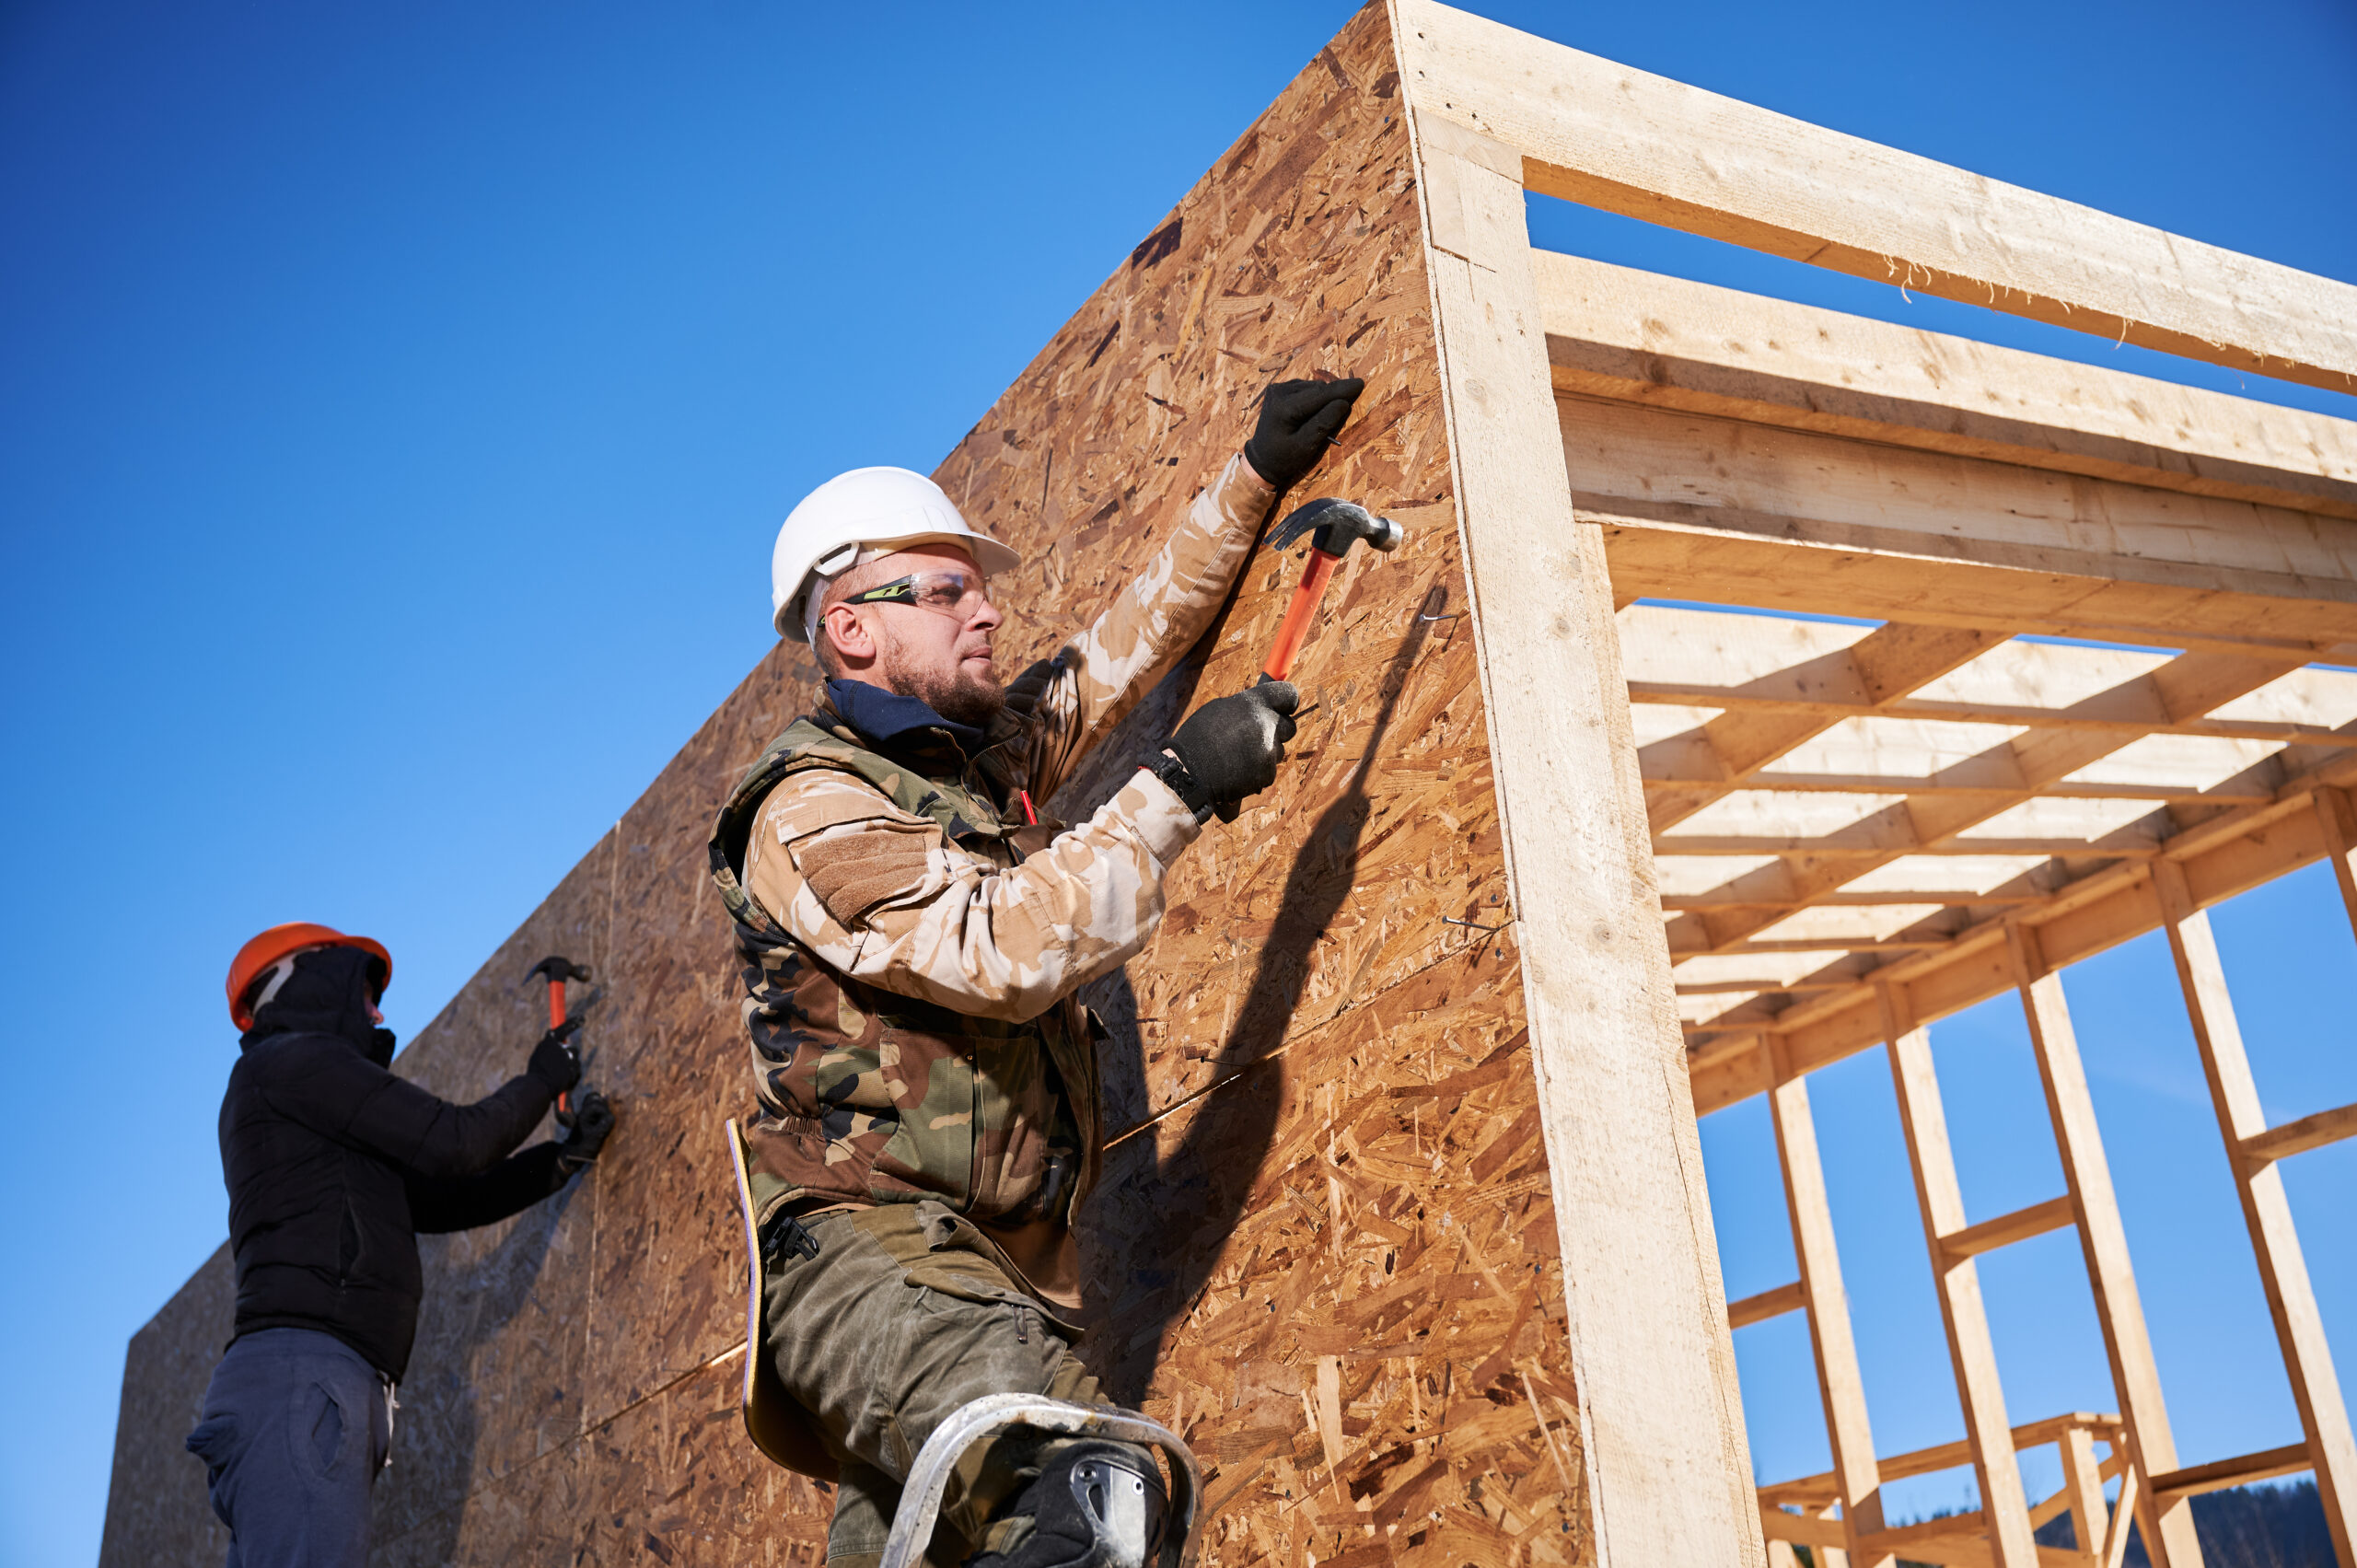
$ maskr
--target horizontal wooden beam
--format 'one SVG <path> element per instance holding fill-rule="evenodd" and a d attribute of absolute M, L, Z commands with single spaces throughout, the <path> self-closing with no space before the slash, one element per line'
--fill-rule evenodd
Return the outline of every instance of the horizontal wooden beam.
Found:
<path fill-rule="evenodd" d="M 1553 384 L 1560 390 L 2157 487 L 2357 519 L 2357 422 L 1553 252 L 1533 253 Z"/>
<path fill-rule="evenodd" d="M 2133 718 L 2079 718 L 2064 711 L 1903 698 L 1877 705 L 1757 698 L 1704 684 L 1642 683 L 1631 682 L 1631 703 L 1750 712 L 1811 714 L 1826 719 L 1887 717 L 2038 728 L 2110 728 L 2139 734 L 2161 734 L 2209 738 L 2239 739 L 2342 749 L 2357 749 L 2357 727 L 2345 725 L 2332 726 L 2258 720 L 2202 718 L 2155 724 Z"/>
<path fill-rule="evenodd" d="M 1807 1305 L 1806 1294 L 1802 1282 L 1796 1281 L 1729 1303 L 1727 1310 L 1730 1329 L 1737 1329 L 1805 1308 Z"/>
<path fill-rule="evenodd" d="M 1972 1225 L 1939 1238 L 1939 1248 L 1949 1260 L 1969 1258 L 2073 1225 L 2076 1220 L 2070 1198 L 2066 1195 Z"/>
<path fill-rule="evenodd" d="M 1864 892 L 1842 891 L 1823 895 L 1813 900 L 1810 908 L 1859 907 L 1923 904 L 1965 907 L 2039 903 L 2049 897 L 2051 889 L 1995 889 L 1984 892 L 1957 889 L 1909 888 Z M 1787 907 L 1773 900 L 1724 897 L 1711 892 L 1689 895 L 1664 895 L 1662 900 L 1665 911 L 1723 911 L 1778 909 Z"/>
<path fill-rule="evenodd" d="M 2088 1430 L 2106 1442 L 2116 1441 L 2121 1423 L 2116 1414 L 2073 1411 L 2014 1426 L 2011 1433 L 2013 1449 L 2018 1451 L 2059 1441 L 2071 1430 Z M 1878 1472 L 1885 1481 L 1932 1473 L 1969 1464 L 1972 1459 L 1968 1441 L 1960 1439 L 1876 1460 Z M 1820 1499 L 1830 1500 L 1835 1493 L 1835 1481 L 1830 1471 L 1762 1486 L 1759 1491 L 1763 1503 L 1806 1506 Z"/>
<path fill-rule="evenodd" d="M 1763 1533 L 1768 1539 L 1822 1549 L 1840 1550 L 1850 1543 L 1847 1528 L 1840 1519 L 1817 1517 L 1812 1515 L 1794 1515 L 1763 1504 L 1761 1514 Z"/>
<path fill-rule="evenodd" d="M 1983 631 L 2075 621 L 2121 629 L 2107 640 L 2188 647 L 2187 637 L 2346 643 L 2357 626 L 2357 521 L 2057 474 L 2005 464 L 1616 402 L 1558 396 L 1555 403 L 1574 502 L 1583 518 L 1707 532 L 1714 556 L 1737 538 L 1774 540 L 1782 551 L 1739 571 L 1709 560 L 1661 586 L 1629 579 L 1617 552 L 1611 563 L 1616 590 L 1633 597 L 1709 601 L 1948 626 L 1958 614 Z M 1850 609 L 1859 594 L 1914 580 L 1920 591 L 1880 609 Z M 1832 573 L 1810 547 L 1865 552 L 1875 561 Z M 2236 605 L 2242 618 L 2222 612 L 2212 595 Z"/>
<path fill-rule="evenodd" d="M 2357 1136 L 2357 1103 L 2322 1111 L 2269 1130 L 2245 1142 L 2242 1149 L 2247 1157 L 2261 1161 L 2273 1161 Z"/>
<path fill-rule="evenodd" d="M 1431 0 L 1397 0 L 1402 69 L 1411 76 L 1419 107 L 1518 149 L 1530 190 L 1837 271 L 2239 369 L 2342 390 L 2357 389 L 2357 287 L 2221 249 L 1817 126 L 1555 44 Z"/>
<path fill-rule="evenodd" d="M 2305 1442 L 2197 1466 L 2182 1468 L 2151 1477 L 2151 1487 L 2162 1498 L 2183 1497 L 2226 1489 L 2309 1469 L 2314 1466 Z"/>

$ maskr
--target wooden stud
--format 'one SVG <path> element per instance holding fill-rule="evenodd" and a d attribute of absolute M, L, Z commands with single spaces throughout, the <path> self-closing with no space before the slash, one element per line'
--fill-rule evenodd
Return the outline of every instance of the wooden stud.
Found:
<path fill-rule="evenodd" d="M 2258 1148 L 2268 1136 L 2265 1118 L 2208 915 L 2195 907 L 2181 869 L 2166 862 L 2154 865 L 2155 889 L 2305 1439 L 2303 1447 L 2315 1469 L 2319 1496 L 2337 1551 L 2344 1564 L 2357 1559 L 2357 1447 L 2280 1170 Z M 2163 1477 L 2153 1475 L 2154 1493 L 2165 1495 Z"/>
<path fill-rule="evenodd" d="M 1975 1264 L 1970 1257 L 1945 1253 L 1942 1239 L 1968 1229 L 1927 1031 L 1902 1015 L 1893 993 L 1878 987 L 1892 1075 L 1966 1431 L 1995 1562 L 2002 1568 L 2035 1568 L 2038 1559 Z"/>
<path fill-rule="evenodd" d="M 2147 1476 L 2176 1468 L 2176 1452 L 2116 1199 L 2060 975 L 2043 961 L 2035 934 L 2017 922 L 2007 924 L 2009 953 L 2048 1100 L 2050 1119 L 2076 1219 L 2098 1322 L 2101 1326 L 2132 1463 Z M 2139 1523 L 2154 1568 L 2198 1568 L 2202 1561 L 2189 1512 L 2182 1503 L 2155 1498 Z"/>
<path fill-rule="evenodd" d="M 1605 1561 L 1753 1568 L 1764 1552 L 1700 1147 L 1646 836 L 1641 783 L 1612 621 L 1613 599 L 1600 538 L 1575 519 L 1564 470 L 1533 287 L 1518 157 L 1431 113 L 1411 85 L 1409 99 L 1463 558 L 1480 673 L 1509 886 L 1550 918 L 1518 927 L 1524 993 L 1567 1299 L 1578 1303 L 1567 1327 L 1581 1411 L 1587 1525 Z M 1549 723 L 1506 722 L 1502 715 L 1543 714 Z"/>
<path fill-rule="evenodd" d="M 1884 1513 L 1870 1424 L 1820 1157 L 1805 1079 L 1781 1071 L 1775 1035 L 1762 1041 L 1771 1079 L 1770 1104 L 1795 1255 L 1798 1260 L 1823 1408 L 1850 1551 L 1864 1557 L 1863 1568 L 1887 1568 L 1888 1554 L 1864 1551 L 1864 1539 L 1884 1529 Z"/>
<path fill-rule="evenodd" d="M 2061 1434 L 2057 1445 L 2065 1479 L 2061 1495 L 2072 1515 L 2078 1562 L 2085 1568 L 2102 1568 L 2102 1551 L 2109 1522 L 2099 1464 L 2095 1458 L 2092 1434 L 2084 1428 L 2073 1428 Z"/>

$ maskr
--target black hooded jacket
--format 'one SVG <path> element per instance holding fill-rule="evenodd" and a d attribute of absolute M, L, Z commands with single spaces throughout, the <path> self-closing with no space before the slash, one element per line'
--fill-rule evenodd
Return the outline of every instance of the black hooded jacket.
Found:
<path fill-rule="evenodd" d="M 561 1188 L 565 1179 L 552 1142 L 504 1159 L 540 1120 L 555 1098 L 541 1078 L 526 1072 L 471 1106 L 448 1103 L 388 1071 L 395 1038 L 370 1020 L 369 956 L 351 947 L 330 947 L 303 955 L 246 1035 L 221 1108 L 219 1131 L 237 1282 L 235 1337 L 268 1328 L 296 1327 L 333 1333 L 392 1379 L 404 1375 L 423 1286 L 414 1235 L 468 1228 L 505 1218 Z"/>

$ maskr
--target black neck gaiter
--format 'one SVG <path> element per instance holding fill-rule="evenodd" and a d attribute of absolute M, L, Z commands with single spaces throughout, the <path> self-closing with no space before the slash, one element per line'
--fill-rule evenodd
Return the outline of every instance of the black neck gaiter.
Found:
<path fill-rule="evenodd" d="M 240 1038 L 244 1045 L 277 1033 L 316 1033 L 343 1037 L 379 1066 L 389 1066 L 397 1041 L 393 1031 L 375 1026 L 370 1017 L 373 957 L 361 949 L 331 946 L 298 956 L 289 975 L 268 1004 L 256 1010 L 254 1026 Z"/>

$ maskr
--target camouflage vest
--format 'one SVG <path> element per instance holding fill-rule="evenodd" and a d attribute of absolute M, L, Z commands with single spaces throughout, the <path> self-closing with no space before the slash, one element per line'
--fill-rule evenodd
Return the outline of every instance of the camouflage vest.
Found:
<path fill-rule="evenodd" d="M 709 847 L 712 876 L 731 918 L 748 997 L 743 1005 L 761 1113 L 744 1129 L 753 1203 L 762 1221 L 781 1204 L 874 1203 L 938 1199 L 967 1216 L 999 1225 L 1069 1216 L 1074 1197 L 1094 1180 L 1097 1158 L 1097 1081 L 1090 1020 L 1073 997 L 1021 1025 L 971 1016 L 865 984 L 832 969 L 795 940 L 741 885 L 749 835 L 771 791 L 796 772 L 821 768 L 858 775 L 906 813 L 931 818 L 958 847 L 1010 866 L 1046 843 L 1053 826 L 1008 827 L 985 796 L 869 750 L 851 728 L 806 715 L 772 741 L 739 781 L 721 810 Z"/>

